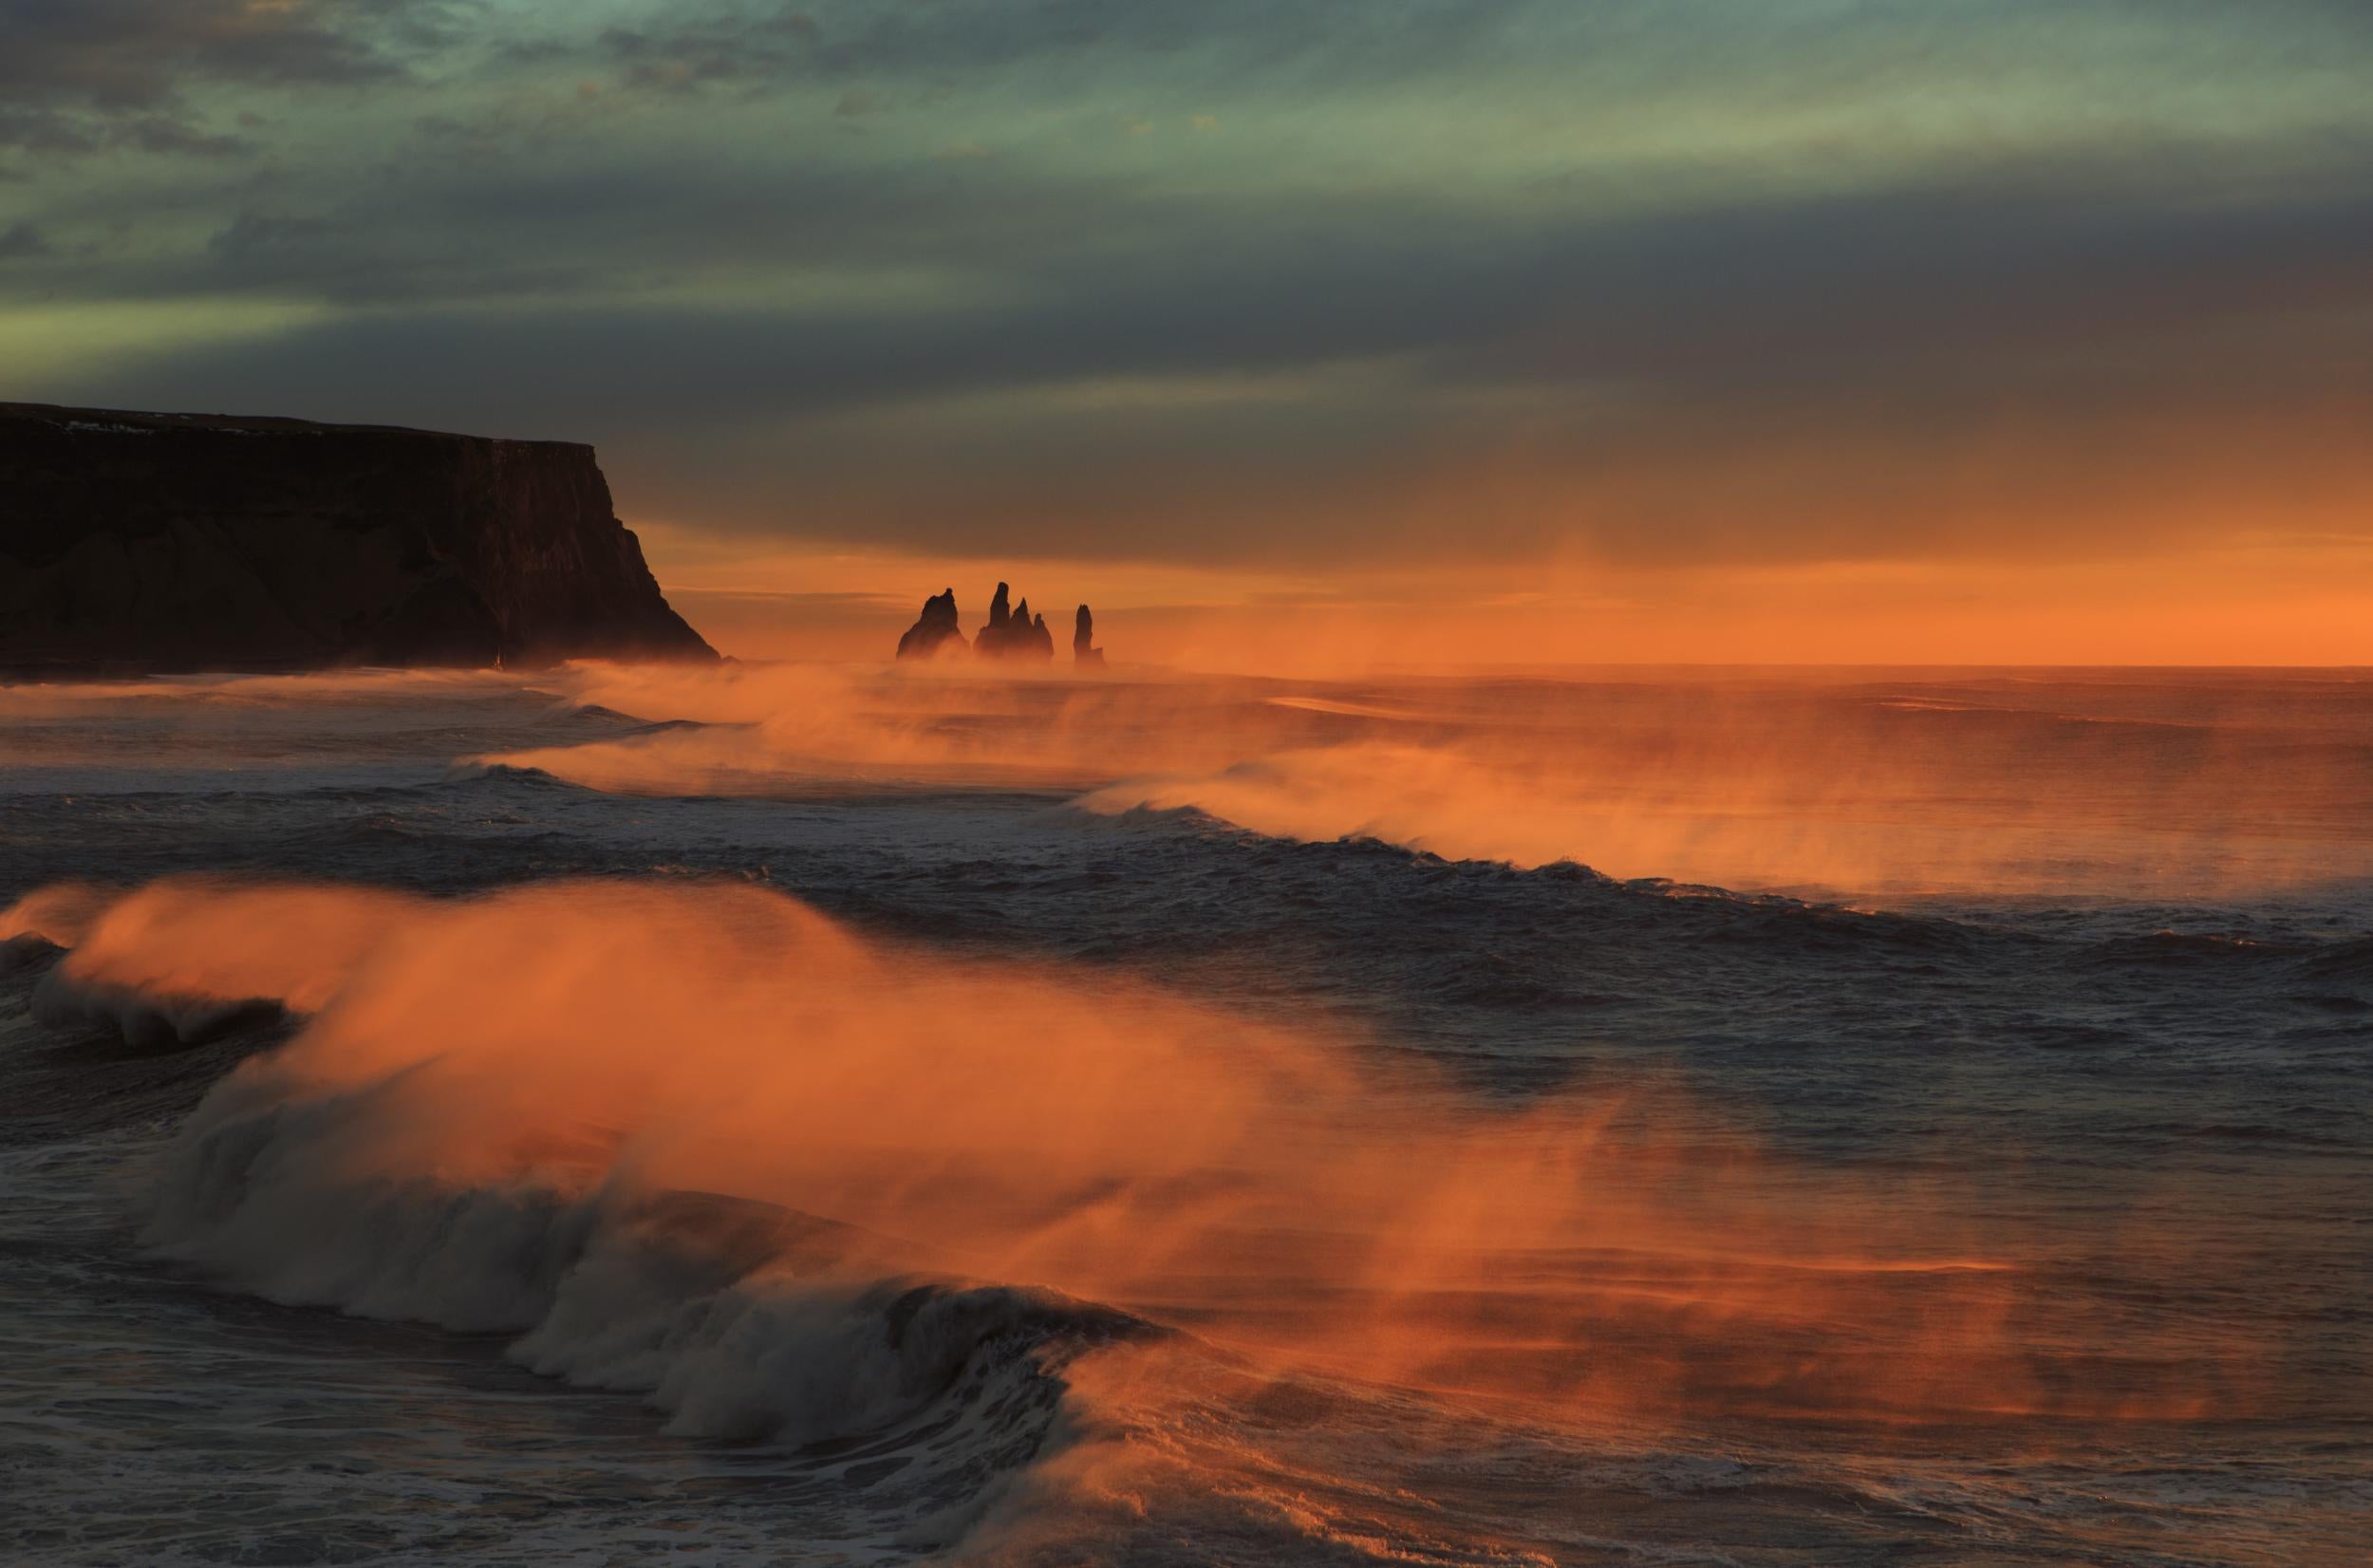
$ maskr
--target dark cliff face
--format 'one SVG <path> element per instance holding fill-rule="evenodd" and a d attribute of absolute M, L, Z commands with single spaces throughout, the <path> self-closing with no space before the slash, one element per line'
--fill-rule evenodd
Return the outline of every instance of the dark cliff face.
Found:
<path fill-rule="evenodd" d="M 534 665 L 574 657 L 711 660 L 716 653 L 664 601 L 632 533 L 617 521 L 591 447 L 281 420 L 159 415 L 0 403 L 0 665 L 20 668 L 152 670 L 320 666 L 355 663 Z"/>

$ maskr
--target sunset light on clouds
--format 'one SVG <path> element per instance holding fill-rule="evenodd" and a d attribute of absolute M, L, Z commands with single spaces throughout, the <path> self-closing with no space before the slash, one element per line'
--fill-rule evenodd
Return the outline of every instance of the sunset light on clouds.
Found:
<path fill-rule="evenodd" d="M 2365 1568 L 2373 1513 L 2373 0 L 0 0 L 0 1566 L 1150 1568 Z"/>
<path fill-rule="evenodd" d="M 1183 6 L 1144 3 L 587 5 L 90 0 L 9 7 L 0 65 L 0 397 L 279 414 L 593 441 L 665 588 L 883 596 L 842 645 L 789 607 L 741 601 L 751 644 L 858 651 L 946 579 L 974 612 L 995 575 L 1015 573 L 1146 625 L 1140 654 L 1168 659 L 1275 636 L 1280 601 L 1326 660 L 1523 661 L 2355 662 L 2373 598 L 2373 19 L 2352 5 L 1788 3 Z"/>

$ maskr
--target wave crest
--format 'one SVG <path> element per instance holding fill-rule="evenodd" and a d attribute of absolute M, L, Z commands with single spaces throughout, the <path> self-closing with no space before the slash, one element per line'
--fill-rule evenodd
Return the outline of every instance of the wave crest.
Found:
<path fill-rule="evenodd" d="M 1880 1185 L 1779 1161 L 1679 1095 L 1636 1090 L 1516 1109 L 1467 1100 L 1420 1068 L 1087 971 L 970 963 L 866 940 L 794 901 L 742 883 L 551 883 L 458 901 L 300 887 L 155 885 L 108 905 L 62 969 L 148 997 L 280 995 L 305 1024 L 215 1085 L 156 1162 L 146 1236 L 167 1254 L 273 1299 L 514 1336 L 513 1354 L 542 1372 L 648 1395 L 683 1434 L 856 1447 L 972 1509 L 1057 1435 L 1111 1431 L 1112 1415 L 1064 1401 L 1109 1348 L 1184 1329 L 1253 1378 L 1393 1388 L 1403 1396 L 1522 1409 L 1529 1419 L 1661 1423 L 1712 1406 L 1889 1424 L 2196 1407 L 2221 1389 L 2108 1319 L 2005 1227 L 1980 1225 L 1898 1175 Z M 1141 1428 L 1167 1420 L 1156 1397 L 1134 1405 Z"/>

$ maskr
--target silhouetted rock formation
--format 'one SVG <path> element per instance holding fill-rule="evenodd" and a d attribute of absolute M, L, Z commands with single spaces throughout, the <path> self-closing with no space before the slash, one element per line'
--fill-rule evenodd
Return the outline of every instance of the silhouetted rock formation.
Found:
<path fill-rule="evenodd" d="M 900 639 L 896 656 L 899 660 L 926 659 L 937 656 L 951 644 L 960 650 L 968 644 L 960 627 L 954 593 L 951 587 L 939 595 L 927 597 L 917 622 Z"/>
<path fill-rule="evenodd" d="M 274 419 L 147 414 L 0 403 L 0 665 L 23 669 L 163 670 L 316 667 L 341 664 L 533 665 L 580 656 L 714 661 L 715 652 L 664 601 L 632 533 L 619 522 L 590 446 Z"/>
<path fill-rule="evenodd" d="M 1032 614 L 1026 597 L 1018 606 L 1011 603 L 1009 584 L 999 582 L 993 594 L 986 621 L 970 644 L 977 655 L 988 659 L 1052 662 L 1055 651 L 1054 637 L 1043 616 Z M 932 657 L 950 645 L 960 649 L 965 645 L 951 588 L 926 599 L 917 622 L 900 638 L 896 658 L 904 660 Z M 1087 605 L 1078 607 L 1074 643 L 1074 665 L 1084 668 L 1102 669 L 1105 654 L 1093 644 L 1093 620 Z"/>
<path fill-rule="evenodd" d="M 1026 598 L 1009 613 L 1009 586 L 1000 581 L 992 599 L 988 620 L 974 640 L 975 652 L 985 658 L 1042 660 L 1051 662 L 1054 653 L 1053 639 L 1042 616 L 1032 617 Z"/>

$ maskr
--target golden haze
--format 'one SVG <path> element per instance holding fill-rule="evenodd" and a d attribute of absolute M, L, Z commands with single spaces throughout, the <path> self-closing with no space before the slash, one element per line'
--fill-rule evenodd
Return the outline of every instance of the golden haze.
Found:
<path fill-rule="evenodd" d="M 953 586 L 967 633 L 979 628 L 994 583 L 1006 579 L 1067 638 L 1072 608 L 1088 602 L 1113 660 L 1214 672 L 1325 676 L 1602 663 L 1760 665 L 2356 665 L 2373 663 L 2373 540 L 2344 534 L 2235 535 L 2213 547 L 2138 557 L 2073 558 L 2005 553 L 1941 560 L 1842 560 L 1796 564 L 1652 565 L 1551 559 L 1513 568 L 1450 560 L 1397 569 L 1352 563 L 1321 570 L 1226 569 L 1080 559 L 962 558 L 776 547 L 668 525 L 637 525 L 672 601 L 724 651 L 749 657 L 868 662 L 885 658 L 927 595 Z"/>

